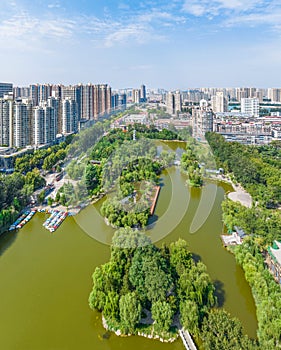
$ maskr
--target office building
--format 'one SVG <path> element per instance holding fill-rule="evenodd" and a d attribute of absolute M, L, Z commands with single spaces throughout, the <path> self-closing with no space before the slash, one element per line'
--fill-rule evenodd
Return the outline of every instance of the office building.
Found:
<path fill-rule="evenodd" d="M 140 102 L 145 102 L 147 101 L 146 92 L 146 86 L 142 84 L 140 90 Z"/>

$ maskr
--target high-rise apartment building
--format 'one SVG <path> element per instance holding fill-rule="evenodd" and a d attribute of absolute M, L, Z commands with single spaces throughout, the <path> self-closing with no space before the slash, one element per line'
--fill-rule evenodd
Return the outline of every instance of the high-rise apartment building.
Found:
<path fill-rule="evenodd" d="M 39 86 L 36 84 L 32 84 L 31 86 L 30 84 L 29 91 L 29 98 L 31 99 L 33 106 L 38 106 L 39 104 Z"/>
<path fill-rule="evenodd" d="M 47 101 L 48 98 L 52 96 L 52 85 L 48 84 L 40 84 L 39 87 L 39 103 L 45 101 Z"/>
<path fill-rule="evenodd" d="M 268 97 L 271 101 L 272 102 L 281 102 L 281 88 L 269 88 L 268 91 Z"/>
<path fill-rule="evenodd" d="M 240 102 L 242 98 L 249 98 L 250 96 L 250 88 L 237 88 L 236 91 L 236 97 L 237 101 L 239 101 Z"/>
<path fill-rule="evenodd" d="M 249 114 L 251 116 L 255 117 L 259 117 L 259 99 L 257 98 L 241 98 L 241 112 Z"/>
<path fill-rule="evenodd" d="M 31 144 L 31 129 L 32 109 L 32 105 L 31 101 L 27 100 L 23 100 L 21 101 L 15 101 L 13 104 L 12 127 L 12 136 L 10 128 L 10 146 L 20 147 L 24 147 Z M 12 145 L 11 143 L 12 140 Z"/>
<path fill-rule="evenodd" d="M 67 98 L 67 99 L 63 100 L 62 103 L 62 133 L 65 134 L 73 133 L 78 131 L 78 125 L 77 108 L 77 104 L 75 100 Z"/>
<path fill-rule="evenodd" d="M 50 106 L 46 105 L 44 108 L 45 118 L 45 144 L 48 144 L 54 142 L 56 139 L 57 131 L 57 127 L 56 116 L 54 108 Z"/>
<path fill-rule="evenodd" d="M 52 107 L 46 104 L 43 106 L 36 106 L 33 111 L 33 135 L 32 144 L 37 145 L 48 144 L 52 143 L 56 140 L 57 130 L 57 124 L 55 118 L 55 109 Z"/>
<path fill-rule="evenodd" d="M 169 91 L 166 95 L 166 110 L 168 114 L 173 115 L 174 113 L 174 95 L 173 93 Z"/>
<path fill-rule="evenodd" d="M 12 94 L 0 99 L 0 145 L 4 145 L 22 147 L 32 144 L 40 145 L 54 142 L 58 133 L 78 132 L 78 123 L 80 119 L 96 119 L 111 111 L 112 101 L 111 87 L 106 84 L 93 85 L 93 84 L 69 86 L 44 84 L 34 84 L 26 88 L 15 87 L 14 92 L 12 84 L 2 84 L 2 94 L 9 92 Z M 117 96 L 115 103 L 123 105 L 126 104 L 126 96 Z"/>
<path fill-rule="evenodd" d="M 181 112 L 182 108 L 182 99 L 180 91 L 176 91 L 174 94 L 174 114 L 177 114 L 177 112 Z"/>
<path fill-rule="evenodd" d="M 62 98 L 62 92 L 63 86 L 59 84 L 60 85 L 52 85 L 51 94 L 52 97 L 58 98 Z"/>
<path fill-rule="evenodd" d="M 193 109 L 192 112 L 192 121 L 193 137 L 201 139 L 205 139 L 205 133 L 208 132 L 213 131 L 213 114 L 212 110 L 208 107 L 208 102 L 205 100 L 201 100 L 199 106 L 199 107 Z"/>
<path fill-rule="evenodd" d="M 33 111 L 33 142 L 31 142 L 35 145 L 40 145 L 45 144 L 45 115 L 43 107 L 37 106 L 36 106 Z"/>
<path fill-rule="evenodd" d="M 0 83 L 0 98 L 3 98 L 5 94 L 7 94 L 13 92 L 13 84 L 11 83 Z"/>
<path fill-rule="evenodd" d="M 54 122 L 53 126 L 55 135 L 52 131 L 51 133 L 55 138 L 58 133 L 62 133 L 62 125 L 61 127 L 62 121 L 62 108 L 61 99 L 57 97 L 49 97 L 46 104 L 48 107 L 52 107 L 54 111 Z M 50 142 L 54 141 L 53 139 L 52 141 L 48 141 Z"/>
<path fill-rule="evenodd" d="M 14 99 L 21 98 L 29 98 L 30 94 L 30 88 L 28 87 L 14 87 L 13 90 Z"/>
<path fill-rule="evenodd" d="M 132 96 L 133 103 L 138 103 L 136 104 L 140 103 L 140 90 L 138 89 L 133 89 Z"/>
<path fill-rule="evenodd" d="M 106 113 L 110 112 L 111 108 L 111 88 L 106 84 L 96 85 L 89 84 L 85 85 L 81 85 L 81 119 L 96 119 L 102 116 Z"/>
<path fill-rule="evenodd" d="M 0 99 L 0 146 L 9 146 L 10 144 L 10 134 L 12 131 L 10 127 L 10 123 L 12 122 L 13 106 L 13 100 L 12 95 L 10 99 L 6 98 Z"/>
<path fill-rule="evenodd" d="M 166 107 L 167 113 L 171 114 L 172 115 L 176 115 L 178 111 L 179 112 L 181 111 L 182 99 L 182 97 L 180 91 L 176 91 L 175 93 L 171 92 L 168 92 L 166 95 Z"/>
<path fill-rule="evenodd" d="M 228 110 L 228 102 L 223 92 L 216 92 L 216 95 L 212 96 L 211 99 L 211 107 L 214 113 L 220 113 L 227 112 Z"/>

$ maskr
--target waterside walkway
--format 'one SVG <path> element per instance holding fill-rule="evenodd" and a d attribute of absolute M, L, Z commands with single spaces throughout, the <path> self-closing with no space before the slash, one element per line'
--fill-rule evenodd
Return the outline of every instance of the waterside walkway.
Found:
<path fill-rule="evenodd" d="M 197 350 L 197 349 L 188 331 L 180 328 L 179 333 L 184 345 L 187 350 Z"/>

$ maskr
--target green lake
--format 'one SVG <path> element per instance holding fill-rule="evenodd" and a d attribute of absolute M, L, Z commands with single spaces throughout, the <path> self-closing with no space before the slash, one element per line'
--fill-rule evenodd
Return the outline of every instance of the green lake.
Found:
<path fill-rule="evenodd" d="M 51 233 L 42 226 L 46 215 L 38 212 L 29 223 L 19 231 L 5 234 L 0 237 L 0 274 L 1 278 L 0 301 L 1 349 L 8 350 L 75 350 L 94 349 L 103 350 L 132 349 L 179 350 L 184 348 L 180 340 L 169 345 L 139 337 L 120 337 L 106 333 L 102 327 L 100 314 L 89 309 L 88 298 L 92 285 L 91 276 L 95 267 L 107 261 L 110 253 L 109 245 L 113 229 L 105 225 L 98 211 L 102 201 L 95 205 L 86 207 L 77 217 L 69 217 L 55 233 Z M 169 243 L 181 237 L 187 240 L 191 251 L 207 265 L 208 271 L 216 285 L 219 302 L 233 315 L 240 319 L 247 334 L 255 338 L 257 326 L 254 303 L 249 286 L 245 280 L 243 272 L 235 262 L 234 257 L 223 248 L 220 238 L 223 228 L 220 204 L 230 187 L 222 184 L 209 183 L 202 189 L 189 189 L 185 184 L 186 178 L 174 167 L 162 173 L 162 186 L 155 213 L 154 222 L 148 231 L 153 241 L 160 245 L 164 242 Z"/>

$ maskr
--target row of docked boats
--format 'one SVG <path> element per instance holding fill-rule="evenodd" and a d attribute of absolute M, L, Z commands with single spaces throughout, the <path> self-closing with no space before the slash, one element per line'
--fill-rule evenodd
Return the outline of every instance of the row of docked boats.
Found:
<path fill-rule="evenodd" d="M 10 226 L 9 231 L 22 228 L 26 223 L 28 223 L 36 212 L 35 208 L 34 210 L 28 211 L 30 210 L 25 211 L 14 223 Z"/>
<path fill-rule="evenodd" d="M 66 218 L 68 215 L 68 213 L 63 211 L 54 210 L 51 212 L 51 216 L 43 223 L 43 226 L 51 232 L 54 232 L 61 224 Z"/>

